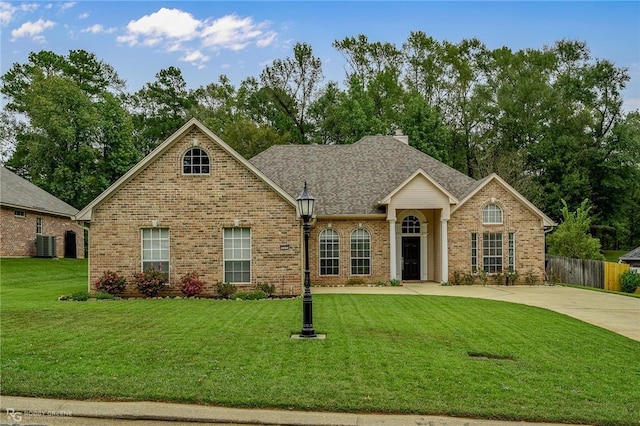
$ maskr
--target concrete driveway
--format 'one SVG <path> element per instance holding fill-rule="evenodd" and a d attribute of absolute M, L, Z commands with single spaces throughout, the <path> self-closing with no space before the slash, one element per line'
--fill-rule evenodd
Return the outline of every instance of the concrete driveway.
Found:
<path fill-rule="evenodd" d="M 547 309 L 561 313 L 612 331 L 640 342 L 640 298 L 562 286 L 453 286 L 443 286 L 437 283 L 406 283 L 402 286 L 396 287 L 312 287 L 312 294 L 321 294 L 337 293 L 350 294 L 386 294 L 431 295 L 466 297 L 489 299 L 529 305 Z"/>

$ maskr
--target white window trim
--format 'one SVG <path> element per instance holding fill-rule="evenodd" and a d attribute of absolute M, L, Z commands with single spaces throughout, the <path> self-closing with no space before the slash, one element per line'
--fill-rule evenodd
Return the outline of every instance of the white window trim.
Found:
<path fill-rule="evenodd" d="M 482 221 L 483 225 L 499 225 L 503 224 L 504 220 L 504 213 L 502 208 L 498 204 L 494 203 L 490 203 L 483 207 L 482 212 Z M 496 211 L 500 211 L 500 221 L 495 221 Z M 487 214 L 487 219 L 485 222 L 485 211 Z"/>
<path fill-rule="evenodd" d="M 253 267 L 252 256 L 252 233 L 250 227 L 226 227 L 222 229 L 222 237 L 223 243 L 222 247 L 223 251 L 222 262 L 222 269 L 223 271 L 222 282 L 234 284 L 248 284 L 252 283 L 252 271 Z M 224 234 L 226 229 L 247 229 L 249 232 L 249 259 L 227 259 L 224 252 L 225 250 L 225 236 Z M 226 281 L 226 261 L 249 261 L 249 279 L 247 282 L 241 281 L 236 282 L 234 281 Z"/>
<path fill-rule="evenodd" d="M 37 217 L 36 220 L 36 235 L 41 235 L 43 234 L 42 219 L 41 217 Z"/>
<path fill-rule="evenodd" d="M 168 264 L 166 273 L 168 278 L 170 277 L 171 263 L 171 237 L 169 228 L 142 228 L 140 234 L 141 265 L 140 263 L 141 272 L 145 272 L 145 268 L 144 266 L 145 262 L 167 262 Z M 168 245 L 167 250 L 168 252 L 166 260 L 162 259 L 155 259 L 151 261 L 145 261 L 144 256 L 144 230 L 153 230 L 155 229 L 161 230 L 166 229 L 167 233 L 167 237 Z M 169 279 L 167 279 L 167 285 L 169 285 Z"/>
<path fill-rule="evenodd" d="M 507 254 L 507 272 L 516 272 L 516 236 L 515 232 L 508 232 L 507 237 L 508 235 Z M 512 251 L 513 255 L 510 255 L 510 251 Z"/>
<path fill-rule="evenodd" d="M 484 232 L 482 235 L 482 269 L 488 274 L 499 274 L 505 272 L 504 263 L 504 234 L 501 232 Z M 484 252 L 485 246 L 484 244 L 485 240 L 485 236 L 491 234 L 500 235 L 500 238 L 493 241 L 500 241 L 501 245 L 500 247 L 501 255 L 489 255 L 485 256 Z M 490 258 L 501 258 L 501 266 L 500 271 L 487 271 L 486 268 L 493 265 L 487 265 L 485 262 L 485 257 Z"/>
<path fill-rule="evenodd" d="M 318 240 L 318 276 L 340 276 L 340 237 L 338 233 L 334 229 L 328 228 L 320 232 Z M 328 231 L 332 232 L 335 236 L 337 241 L 338 250 L 337 248 L 337 257 L 326 257 L 323 259 L 321 254 L 322 250 L 321 248 L 322 244 L 322 235 Z M 322 260 L 337 260 L 338 262 L 337 273 L 333 274 L 322 274 Z"/>
<path fill-rule="evenodd" d="M 19 209 L 14 209 L 14 217 L 17 217 L 22 219 L 26 218 L 26 214 L 25 210 Z"/>
<path fill-rule="evenodd" d="M 473 232 L 475 233 L 471 233 L 471 242 L 470 240 L 471 248 L 471 252 L 470 250 L 471 258 L 471 265 L 472 273 L 476 273 L 479 271 L 478 264 L 478 233 Z M 475 256 L 474 253 L 474 249 L 475 251 Z"/>
<path fill-rule="evenodd" d="M 358 228 L 353 231 L 350 235 L 349 242 L 350 266 L 349 264 L 350 270 L 350 276 L 372 276 L 372 267 L 371 254 L 372 240 L 371 233 L 366 229 L 362 228 Z M 353 240 L 353 236 L 357 231 L 362 231 L 366 232 L 369 238 L 369 251 L 368 249 L 369 257 L 353 257 L 351 252 L 353 251 L 352 246 Z M 358 259 L 369 259 L 368 273 L 360 274 L 354 273 L 353 261 Z"/>
<path fill-rule="evenodd" d="M 193 146 L 186 150 L 180 158 L 180 162 L 181 172 L 183 176 L 206 176 L 210 175 L 212 164 L 211 157 L 208 151 L 199 146 Z M 202 152 L 206 154 L 206 155 L 209 160 L 209 172 L 205 173 L 184 173 L 184 165 L 185 167 L 184 160 L 185 156 L 194 149 L 198 149 Z M 193 167 L 193 163 L 191 166 Z"/>

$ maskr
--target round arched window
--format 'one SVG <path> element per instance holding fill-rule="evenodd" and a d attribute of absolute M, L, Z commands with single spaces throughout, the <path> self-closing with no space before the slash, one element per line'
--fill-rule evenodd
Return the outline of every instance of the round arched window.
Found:
<path fill-rule="evenodd" d="M 183 155 L 183 174 L 188 175 L 205 175 L 210 173 L 210 161 L 208 153 L 200 148 L 191 148 Z"/>
<path fill-rule="evenodd" d="M 402 223 L 402 233 L 407 234 L 420 234 L 420 222 L 418 218 L 414 216 L 410 215 L 405 218 Z"/>

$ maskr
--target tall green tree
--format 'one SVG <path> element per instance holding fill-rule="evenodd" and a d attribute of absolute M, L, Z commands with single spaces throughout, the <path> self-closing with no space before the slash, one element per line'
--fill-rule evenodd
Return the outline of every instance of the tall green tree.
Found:
<path fill-rule="evenodd" d="M 559 256 L 582 259 L 602 260 L 604 258 L 600 251 L 600 241 L 590 235 L 591 219 L 590 213 L 591 207 L 588 199 L 584 199 L 575 212 L 570 211 L 566 202 L 562 200 L 563 207 L 561 211 L 562 212 L 563 220 L 553 233 L 547 236 L 547 245 L 549 254 Z"/>

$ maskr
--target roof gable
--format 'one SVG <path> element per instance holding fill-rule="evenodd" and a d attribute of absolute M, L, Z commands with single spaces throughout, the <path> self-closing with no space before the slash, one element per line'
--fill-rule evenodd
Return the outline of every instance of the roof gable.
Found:
<path fill-rule="evenodd" d="M 640 246 L 637 247 L 619 258 L 620 260 L 627 261 L 640 260 Z"/>
<path fill-rule="evenodd" d="M 448 191 L 421 169 L 419 169 L 378 203 L 383 204 L 389 204 L 392 198 L 406 189 L 413 183 L 415 183 L 419 176 L 425 179 L 437 191 L 439 191 L 441 196 L 448 198 L 449 204 L 455 204 L 458 202 L 457 198 Z M 410 207 L 413 208 L 429 208 L 427 207 Z"/>
<path fill-rule="evenodd" d="M 491 182 L 495 181 L 509 192 L 532 212 L 536 215 L 540 217 L 543 222 L 543 226 L 556 226 L 557 224 L 545 214 L 523 196 L 505 181 L 493 172 L 492 174 L 484 178 L 477 182 L 457 205 L 452 209 L 452 213 L 460 208 L 469 200 L 483 188 L 487 186 Z"/>
<path fill-rule="evenodd" d="M 12 172 L 4 167 L 0 167 L 0 204 L 11 207 L 40 212 L 59 216 L 72 217 L 78 212 L 78 210 L 61 200 L 39 187 Z"/>
<path fill-rule="evenodd" d="M 294 207 L 296 206 L 295 199 L 279 187 L 268 177 L 255 167 L 221 139 L 200 122 L 196 119 L 191 119 L 144 158 L 113 184 L 97 197 L 76 215 L 76 220 L 91 221 L 93 210 L 119 190 L 138 175 L 150 165 L 157 160 L 176 143 L 186 135 L 194 128 L 196 128 L 209 138 L 223 150 L 239 163 L 245 167 L 275 191 L 278 194 Z"/>

